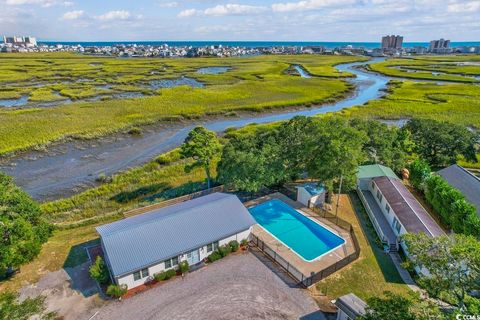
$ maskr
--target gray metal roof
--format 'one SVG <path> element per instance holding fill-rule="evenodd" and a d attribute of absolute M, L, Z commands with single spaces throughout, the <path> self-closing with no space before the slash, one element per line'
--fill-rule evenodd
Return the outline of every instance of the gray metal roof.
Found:
<path fill-rule="evenodd" d="M 112 273 L 116 277 L 128 274 L 145 267 L 153 265 L 167 259 L 192 250 L 212 242 L 217 241 L 247 229 L 256 223 L 248 211 L 236 196 L 223 193 L 214 193 L 212 194 L 170 206 L 101 226 L 96 228 L 102 239 L 105 252 L 110 263 Z"/>
<path fill-rule="evenodd" d="M 446 234 L 444 232 L 437 223 L 428 213 L 413 195 L 404 185 L 399 179 L 395 179 L 388 177 L 378 177 L 373 179 L 373 180 L 398 218 L 400 222 L 409 233 L 418 233 L 422 232 L 429 236 L 434 237 Z"/>
<path fill-rule="evenodd" d="M 340 297 L 335 301 L 335 305 L 341 310 L 346 313 L 348 317 L 352 319 L 356 319 L 357 317 L 365 315 L 366 313 L 367 304 L 361 299 L 354 294 L 350 293 Z"/>
<path fill-rule="evenodd" d="M 471 203 L 477 208 L 477 213 L 480 217 L 480 179 L 479 179 L 465 169 L 455 164 L 436 172 L 442 177 L 453 187 L 459 190 L 465 197 L 467 201 Z"/>

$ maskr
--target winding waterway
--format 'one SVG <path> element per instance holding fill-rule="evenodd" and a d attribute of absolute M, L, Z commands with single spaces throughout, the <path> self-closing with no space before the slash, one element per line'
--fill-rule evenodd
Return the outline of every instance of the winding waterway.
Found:
<path fill-rule="evenodd" d="M 390 78 L 385 76 L 364 71 L 356 67 L 379 61 L 379 59 L 374 59 L 367 62 L 360 62 L 337 65 L 337 70 L 350 72 L 357 77 L 347 80 L 355 86 L 355 92 L 350 96 L 337 102 L 305 109 L 292 111 L 278 111 L 274 113 L 266 114 L 240 116 L 235 118 L 211 119 L 168 124 L 147 128 L 141 136 L 134 136 L 123 134 L 118 134 L 92 141 L 68 142 L 53 147 L 47 152 L 32 151 L 27 154 L 10 159 L 0 166 L 0 170 L 14 177 L 17 183 L 35 198 L 41 201 L 56 199 L 77 193 L 95 184 L 95 179 L 102 173 L 110 175 L 123 170 L 144 164 L 158 155 L 179 146 L 193 127 L 197 125 L 202 125 L 217 132 L 221 132 L 228 128 L 239 127 L 254 123 L 267 123 L 291 119 L 296 116 L 312 116 L 323 113 L 339 111 L 345 108 L 364 104 L 369 101 L 381 97 Z"/>

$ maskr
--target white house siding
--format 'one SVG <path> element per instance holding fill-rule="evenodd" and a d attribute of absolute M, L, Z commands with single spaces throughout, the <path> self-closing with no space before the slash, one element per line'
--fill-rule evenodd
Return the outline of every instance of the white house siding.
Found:
<path fill-rule="evenodd" d="M 124 276 L 117 279 L 117 285 L 127 285 L 128 289 L 132 289 L 145 283 L 152 280 L 154 274 L 165 270 L 165 264 L 163 260 L 161 263 L 148 267 L 149 273 L 149 277 L 144 278 L 136 281 L 134 279 L 133 273 Z M 252 228 L 248 229 L 218 241 L 220 246 L 227 244 L 233 240 L 240 242 L 244 239 L 248 239 L 250 235 Z M 207 246 L 202 247 L 198 248 L 200 256 L 200 260 L 204 259 L 213 252 L 207 252 Z M 178 255 L 179 261 L 187 260 L 187 253 Z"/>
<path fill-rule="evenodd" d="M 337 313 L 337 317 L 336 320 L 350 320 L 350 319 L 346 313 L 339 309 Z"/>
<path fill-rule="evenodd" d="M 386 202 L 385 197 L 382 193 L 382 199 L 380 202 L 377 196 L 378 187 L 376 185 L 371 179 L 368 184 L 368 189 L 372 194 L 379 206 L 384 216 L 387 220 L 394 233 L 398 236 L 400 236 L 407 233 L 406 229 L 403 226 L 398 218 L 398 217 L 393 210 L 391 205 L 389 203 L 390 210 L 388 213 L 386 209 L 387 200 Z M 394 217 L 396 217 L 398 222 L 399 224 L 400 222 L 401 227 L 399 232 L 397 232 L 397 230 L 393 225 Z"/>
<path fill-rule="evenodd" d="M 311 194 L 308 192 L 302 187 L 297 187 L 297 201 L 301 203 L 306 206 L 308 206 L 309 205 L 309 201 L 311 197 Z"/>

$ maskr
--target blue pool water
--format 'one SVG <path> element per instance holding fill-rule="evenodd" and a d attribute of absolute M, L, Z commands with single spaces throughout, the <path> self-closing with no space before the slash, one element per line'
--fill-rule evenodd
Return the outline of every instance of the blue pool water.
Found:
<path fill-rule="evenodd" d="M 249 208 L 249 212 L 260 225 L 285 245 L 294 251 L 305 260 L 312 261 L 345 243 L 345 240 L 333 233 L 314 221 L 298 212 L 287 204 L 277 199 L 273 199 L 253 207 Z"/>

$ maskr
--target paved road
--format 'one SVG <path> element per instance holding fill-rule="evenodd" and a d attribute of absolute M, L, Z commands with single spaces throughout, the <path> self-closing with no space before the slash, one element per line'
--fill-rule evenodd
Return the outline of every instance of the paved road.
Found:
<path fill-rule="evenodd" d="M 97 310 L 91 310 L 90 315 L 97 314 L 92 320 L 105 320 L 134 319 L 138 320 L 157 319 L 194 319 L 199 320 L 226 319 L 230 320 L 251 319 L 298 319 L 308 315 L 305 319 L 324 319 L 323 315 L 318 313 L 318 309 L 314 301 L 305 290 L 290 287 L 257 258 L 252 253 L 241 255 L 231 256 L 190 274 L 183 280 L 177 279 L 146 291 L 138 295 L 120 302 L 112 302 Z"/>

